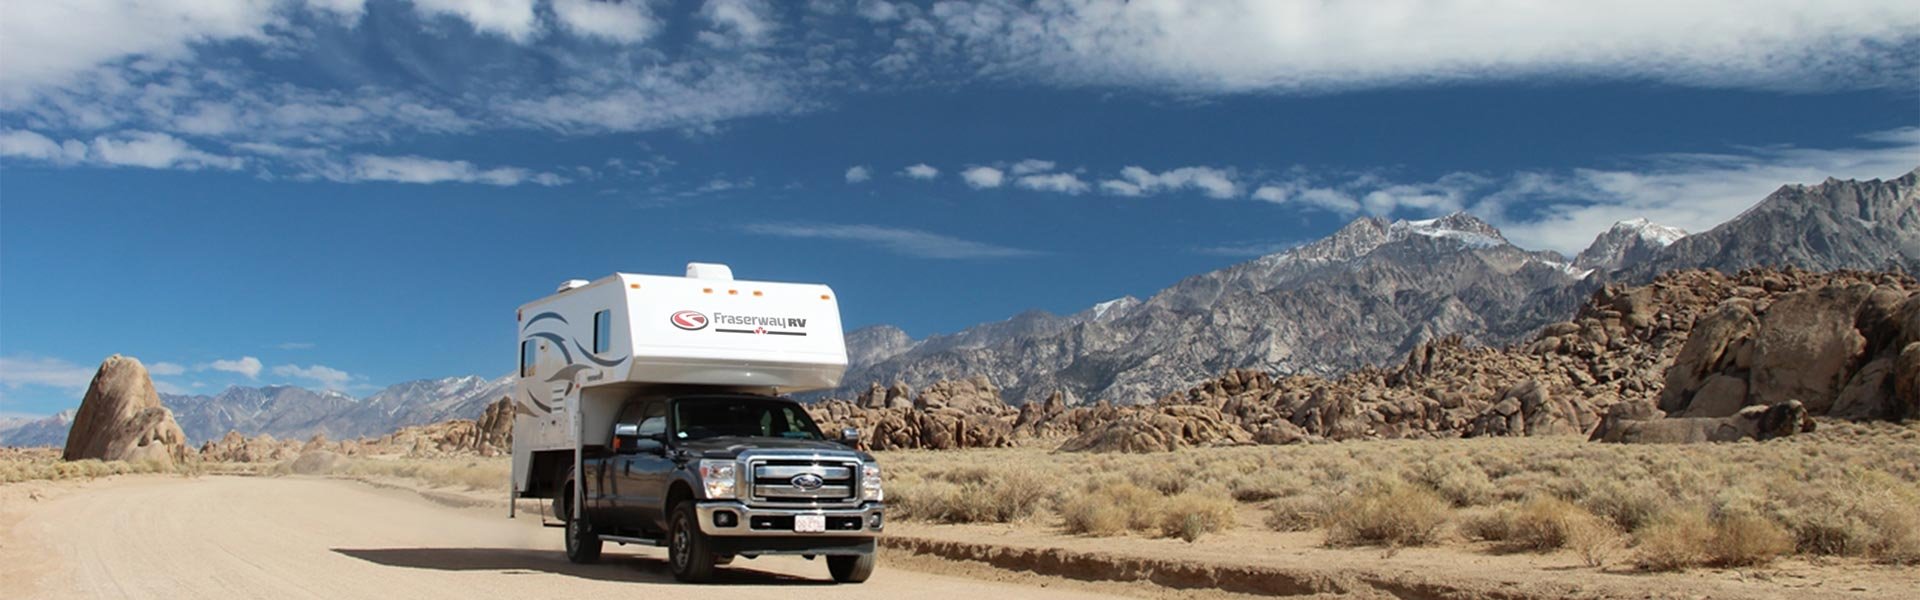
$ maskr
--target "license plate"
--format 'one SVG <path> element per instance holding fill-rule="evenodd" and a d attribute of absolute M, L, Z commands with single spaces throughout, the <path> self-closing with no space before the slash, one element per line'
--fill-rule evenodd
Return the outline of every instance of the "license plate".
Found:
<path fill-rule="evenodd" d="M 797 515 L 794 520 L 794 531 L 800 533 L 820 533 L 826 531 L 826 517 L 823 515 Z"/>

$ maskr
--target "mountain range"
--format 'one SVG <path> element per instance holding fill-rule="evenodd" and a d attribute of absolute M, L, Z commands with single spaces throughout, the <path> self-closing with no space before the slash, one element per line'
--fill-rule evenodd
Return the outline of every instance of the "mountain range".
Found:
<path fill-rule="evenodd" d="M 1456 335 L 1473 344 L 1498 345 L 1518 340 L 1546 324 L 1563 320 L 1597 288 L 1611 282 L 1644 283 L 1673 268 L 1711 268 L 1729 272 L 1760 265 L 1814 269 L 1892 269 L 1920 275 L 1920 169 L 1893 180 L 1841 181 L 1785 186 L 1728 222 L 1696 235 L 1639 219 L 1617 223 L 1571 260 L 1554 252 L 1515 247 L 1493 226 L 1464 212 L 1425 220 L 1357 219 L 1322 240 L 1180 281 L 1144 300 L 1122 296 L 1065 316 L 1035 310 L 949 334 L 914 339 L 896 326 L 872 326 L 847 333 L 850 366 L 843 388 L 817 396 L 851 397 L 874 383 L 904 382 L 917 388 L 945 379 L 986 376 L 1016 405 L 1060 392 L 1070 402 L 1140 403 L 1239 367 L 1281 374 L 1333 374 L 1394 359 L 1423 342 Z M 215 395 L 161 396 L 191 441 L 206 441 L 231 431 L 296 439 L 322 433 L 333 439 L 382 435 L 400 427 L 479 415 L 485 404 L 506 394 L 512 379 L 470 376 L 403 382 L 361 399 L 289 386 L 233 387 Z M 43 419 L 0 421 L 0 445 L 59 444 L 70 418 L 57 415 Z"/>

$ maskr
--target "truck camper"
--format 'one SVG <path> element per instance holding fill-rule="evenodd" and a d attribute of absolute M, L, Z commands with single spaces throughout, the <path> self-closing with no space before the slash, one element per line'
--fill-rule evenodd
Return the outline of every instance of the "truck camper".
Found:
<path fill-rule="evenodd" d="M 787 553 L 823 557 L 835 582 L 865 581 L 874 569 L 874 546 L 885 524 L 881 466 L 858 448 L 858 431 L 849 429 L 829 438 L 788 394 L 837 387 L 848 364 L 836 296 L 826 285 L 735 280 L 727 265 L 690 263 L 684 277 L 616 273 L 596 280 L 568 280 L 553 294 L 518 308 L 518 378 L 513 392 L 512 497 L 549 499 L 555 526 L 565 528 L 567 558 L 580 563 L 596 561 L 605 542 L 666 546 L 673 575 L 684 581 L 705 581 L 734 558 Z"/>

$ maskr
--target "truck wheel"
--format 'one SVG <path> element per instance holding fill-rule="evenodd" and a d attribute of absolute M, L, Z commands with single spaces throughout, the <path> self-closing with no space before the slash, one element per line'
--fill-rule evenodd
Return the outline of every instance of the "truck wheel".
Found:
<path fill-rule="evenodd" d="M 826 557 L 828 568 L 833 580 L 839 583 L 861 583 L 866 581 L 875 569 L 876 556 L 872 553 L 853 556 L 830 556 Z"/>
<path fill-rule="evenodd" d="M 673 508 L 669 529 L 669 557 L 673 575 L 680 581 L 694 583 L 711 581 L 715 566 L 715 557 L 708 539 L 698 527 L 697 516 L 692 502 L 682 502 Z"/>
<path fill-rule="evenodd" d="M 590 564 L 598 561 L 602 552 L 603 544 L 584 517 L 574 518 L 571 494 L 562 492 L 560 504 L 560 516 L 566 524 L 565 531 L 565 552 L 570 562 L 578 564 Z"/>

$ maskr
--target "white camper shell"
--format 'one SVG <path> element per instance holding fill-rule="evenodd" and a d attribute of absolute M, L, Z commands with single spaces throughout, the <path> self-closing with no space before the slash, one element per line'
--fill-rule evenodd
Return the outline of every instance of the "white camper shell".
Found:
<path fill-rule="evenodd" d="M 685 277 L 617 273 L 592 281 L 568 280 L 552 295 L 521 306 L 518 311 L 519 366 L 513 397 L 515 409 L 512 486 L 515 497 L 551 497 L 554 485 L 576 461 L 576 448 L 608 445 L 612 425 L 621 406 L 636 395 L 691 386 L 704 390 L 775 394 L 837 387 L 848 364 L 835 292 L 826 285 L 734 280 L 727 265 L 690 263 Z"/>

